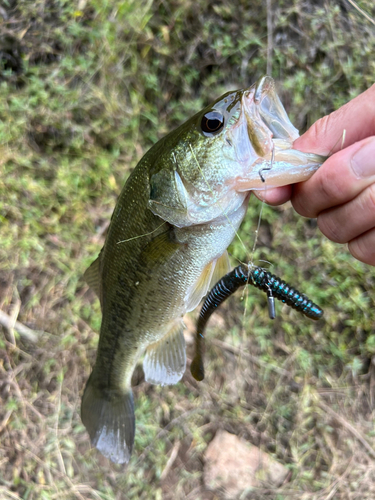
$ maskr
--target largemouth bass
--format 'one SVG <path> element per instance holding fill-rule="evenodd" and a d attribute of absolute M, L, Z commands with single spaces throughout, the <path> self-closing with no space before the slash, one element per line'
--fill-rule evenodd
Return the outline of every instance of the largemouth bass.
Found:
<path fill-rule="evenodd" d="M 155 144 L 142 158 L 128 179 L 115 207 L 105 244 L 98 257 L 84 274 L 87 282 L 96 292 L 101 302 L 102 320 L 96 362 L 83 394 L 81 416 L 94 446 L 115 463 L 126 463 L 130 460 L 135 434 L 134 406 L 131 385 L 132 373 L 140 357 L 145 354 L 143 364 L 146 381 L 156 384 L 176 384 L 185 372 L 186 357 L 182 318 L 185 313 L 194 309 L 212 285 L 229 270 L 227 248 L 232 241 L 245 215 L 251 190 L 284 185 L 307 180 L 324 160 L 321 156 L 299 152 L 291 147 L 299 133 L 291 123 L 275 91 L 274 81 L 269 77 L 264 77 L 247 89 L 228 92 Z"/>

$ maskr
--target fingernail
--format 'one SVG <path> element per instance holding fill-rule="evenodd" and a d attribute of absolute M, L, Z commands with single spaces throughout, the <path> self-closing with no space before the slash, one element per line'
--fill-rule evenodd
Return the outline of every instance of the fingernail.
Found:
<path fill-rule="evenodd" d="M 351 160 L 351 166 L 353 171 L 358 178 L 367 178 L 375 175 L 375 138 L 371 138 L 354 154 Z"/>
<path fill-rule="evenodd" d="M 263 192 L 261 191 L 253 191 L 253 194 L 261 201 L 265 201 L 265 197 L 263 196 Z"/>

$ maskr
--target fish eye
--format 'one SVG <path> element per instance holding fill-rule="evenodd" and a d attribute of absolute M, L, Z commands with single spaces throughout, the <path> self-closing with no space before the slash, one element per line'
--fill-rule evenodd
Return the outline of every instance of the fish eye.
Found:
<path fill-rule="evenodd" d="M 204 114 L 201 121 L 201 127 L 202 131 L 205 136 L 210 137 L 217 133 L 223 128 L 224 124 L 224 116 L 220 112 L 216 111 L 211 111 Z"/>

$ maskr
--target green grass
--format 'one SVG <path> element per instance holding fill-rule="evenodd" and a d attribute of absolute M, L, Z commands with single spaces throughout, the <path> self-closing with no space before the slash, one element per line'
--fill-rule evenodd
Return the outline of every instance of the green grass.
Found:
<path fill-rule="evenodd" d="M 102 246 L 108 222 L 123 183 L 149 146 L 224 91 L 247 86 L 267 71 L 267 14 L 264 1 L 242 2 L 142 1 L 80 2 L 49 0 L 42 2 L 5 1 L 0 18 L 5 35 L 0 36 L 2 50 L 19 50 L 18 67 L 10 68 L 6 61 L 0 62 L 0 308 L 34 330 L 45 332 L 35 344 L 16 335 L 16 346 L 5 328 L 0 339 L 0 497 L 6 499 L 148 499 L 222 498 L 205 490 L 202 480 L 204 450 L 218 428 L 227 429 L 260 446 L 291 469 L 291 480 L 276 492 L 254 491 L 251 498 L 374 499 L 375 464 L 361 441 L 350 429 L 350 424 L 374 448 L 374 370 L 371 361 L 375 353 L 375 270 L 354 260 L 346 249 L 323 238 L 313 222 L 297 216 L 289 206 L 277 208 L 264 207 L 255 259 L 270 261 L 271 270 L 310 295 L 325 311 L 324 319 L 313 323 L 285 307 L 277 306 L 277 318 L 272 324 L 268 319 L 264 294 L 254 289 L 234 297 L 212 318 L 208 331 L 206 381 L 197 385 L 188 373 L 175 387 L 159 388 L 144 383 L 140 368 L 134 376 L 137 428 L 134 456 L 127 469 L 112 465 L 91 448 L 79 417 L 80 397 L 94 360 L 100 322 L 99 304 L 80 277 Z M 301 130 L 372 85 L 375 71 L 373 26 L 346 2 L 336 3 L 285 0 L 273 3 L 273 37 L 272 70 L 282 100 L 294 124 Z M 261 205 L 253 196 L 246 219 L 239 233 L 248 252 L 235 240 L 230 249 L 233 265 L 251 253 Z M 166 477 L 162 475 L 173 447 L 178 447 L 177 457 Z M 374 17 L 373 2 L 366 0 L 358 4 Z"/>

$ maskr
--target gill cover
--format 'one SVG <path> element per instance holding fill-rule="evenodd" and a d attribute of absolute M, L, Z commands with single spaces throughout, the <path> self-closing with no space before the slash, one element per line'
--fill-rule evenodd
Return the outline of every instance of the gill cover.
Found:
<path fill-rule="evenodd" d="M 163 219 L 174 225 L 180 226 L 181 220 L 185 219 L 188 213 L 189 195 L 183 184 L 180 176 L 176 170 L 169 170 L 164 168 L 150 177 L 150 194 L 149 207 L 154 214 L 158 215 Z"/>

